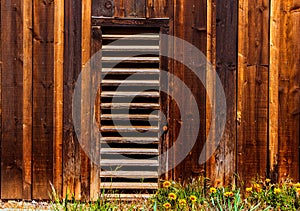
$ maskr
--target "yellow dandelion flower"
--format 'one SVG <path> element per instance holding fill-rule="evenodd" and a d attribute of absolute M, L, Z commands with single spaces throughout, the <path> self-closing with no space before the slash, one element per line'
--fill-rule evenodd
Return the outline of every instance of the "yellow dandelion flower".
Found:
<path fill-rule="evenodd" d="M 225 192 L 224 195 L 226 197 L 233 197 L 234 193 L 233 195 L 233 192 L 229 191 L 231 192 Z"/>
<path fill-rule="evenodd" d="M 181 199 L 180 198 L 179 203 L 181 206 L 185 206 L 186 204 L 186 200 L 185 199 Z"/>
<path fill-rule="evenodd" d="M 254 189 L 258 192 L 261 192 L 262 191 L 261 186 L 262 185 L 256 183 L 254 184 L 253 185 Z"/>
<path fill-rule="evenodd" d="M 168 198 L 172 200 L 176 200 L 177 197 L 175 193 L 169 193 Z"/>
<path fill-rule="evenodd" d="M 170 187 L 171 186 L 171 182 L 170 181 L 167 181 L 163 182 L 163 187 L 166 188 Z"/>
<path fill-rule="evenodd" d="M 190 199 L 192 202 L 196 202 L 197 201 L 197 197 L 195 195 L 191 195 L 190 198 Z"/>
<path fill-rule="evenodd" d="M 296 191 L 299 195 L 300 193 L 300 188 L 296 188 Z"/>
<path fill-rule="evenodd" d="M 295 184 L 294 184 L 296 188 L 300 188 L 300 183 L 299 182 Z"/>
<path fill-rule="evenodd" d="M 260 188 L 260 184 L 256 183 L 252 186 L 257 189 L 258 188 Z"/>
<path fill-rule="evenodd" d="M 248 187 L 247 189 L 246 187 L 246 192 L 251 192 L 252 191 L 252 187 Z"/>
<path fill-rule="evenodd" d="M 266 178 L 265 182 L 266 180 L 266 183 L 268 183 L 272 180 L 268 178 Z"/>
<path fill-rule="evenodd" d="M 216 193 L 217 192 L 216 188 L 212 187 L 210 189 L 211 194 L 212 193 Z"/>
<path fill-rule="evenodd" d="M 279 188 L 274 188 L 274 193 L 277 194 L 281 192 L 281 189 Z"/>
<path fill-rule="evenodd" d="M 164 208 L 169 209 L 171 208 L 171 204 L 168 202 L 163 204 Z"/>

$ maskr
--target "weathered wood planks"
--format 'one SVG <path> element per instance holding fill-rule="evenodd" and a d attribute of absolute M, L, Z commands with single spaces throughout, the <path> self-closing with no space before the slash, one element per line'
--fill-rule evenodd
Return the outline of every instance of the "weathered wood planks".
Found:
<path fill-rule="evenodd" d="M 1 131 L 1 198 L 6 199 L 14 198 L 20 200 L 23 196 L 22 192 L 23 188 L 23 183 L 22 166 L 23 156 L 22 152 L 23 146 L 23 83 L 23 60 L 22 56 L 23 46 L 23 26 L 22 5 L 20 0 L 7 1 L 3 0 L 1 3 L 1 54 L 1 67 L 2 65 L 1 78 L 1 112 L 2 116 Z"/>
<path fill-rule="evenodd" d="M 53 72 L 54 64 L 54 7 L 54 1 L 42 1 L 34 0 L 33 3 L 33 60 L 33 137 L 32 157 L 33 161 L 33 175 L 32 182 L 33 180 L 32 192 L 34 199 L 43 199 L 48 198 L 48 192 L 51 192 L 49 181 L 53 181 L 53 117 L 54 99 L 53 101 L 54 93 L 54 70 Z"/>

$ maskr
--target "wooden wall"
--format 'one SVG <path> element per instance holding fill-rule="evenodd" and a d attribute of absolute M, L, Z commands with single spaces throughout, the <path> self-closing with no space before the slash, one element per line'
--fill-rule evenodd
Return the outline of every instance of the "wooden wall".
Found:
<path fill-rule="evenodd" d="M 90 58 L 91 34 L 91 15 L 124 18 L 142 17 L 147 18 L 170 18 L 170 34 L 182 38 L 191 43 L 205 53 L 209 61 L 215 66 L 225 91 L 227 107 L 227 121 L 221 143 L 211 158 L 203 166 L 197 163 L 209 130 L 216 130 L 217 126 L 210 119 L 213 110 L 206 96 L 204 87 L 185 66 L 177 62 L 171 62 L 169 71 L 185 82 L 194 95 L 199 107 L 201 125 L 197 142 L 188 157 L 169 174 L 170 178 L 183 179 L 203 173 L 213 179 L 221 179 L 223 183 L 229 183 L 236 172 L 243 180 L 248 181 L 257 174 L 270 177 L 275 181 L 291 176 L 295 181 L 299 179 L 300 77 L 300 0 L 190 0 L 145 0 L 141 1 L 127 0 L 88 0 L 83 2 L 68 0 L 41 1 L 35 0 L 0 0 L 0 26 L 1 30 L 0 43 L 0 92 L 1 168 L 0 199 L 47 199 L 51 181 L 59 193 L 65 193 L 67 188 L 79 198 L 95 197 L 99 186 L 98 170 L 89 160 L 77 141 L 72 120 L 71 105 L 74 86 L 83 64 Z M 171 101 L 170 105 L 169 135 L 171 141 L 176 139 L 182 121 L 175 102 Z M 180 96 L 183 104 L 187 102 L 180 87 L 170 86 L 172 93 Z M 207 78 L 206 82 L 211 96 L 216 96 L 212 78 Z M 178 146 L 171 162 L 177 161 L 176 155 L 182 151 Z M 182 46 L 178 45 L 174 53 L 181 53 Z M 188 137 L 193 131 L 186 130 L 183 137 Z M 186 52 L 184 56 L 194 60 L 190 52 Z M 211 149 L 208 144 L 207 153 Z"/>

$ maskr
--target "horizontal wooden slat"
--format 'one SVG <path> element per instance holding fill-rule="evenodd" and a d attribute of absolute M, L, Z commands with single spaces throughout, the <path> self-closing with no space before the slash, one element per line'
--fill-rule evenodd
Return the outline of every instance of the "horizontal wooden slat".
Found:
<path fill-rule="evenodd" d="M 159 57 L 102 57 L 102 62 L 112 63 L 116 63 L 120 62 L 125 63 L 158 63 L 159 61 Z"/>
<path fill-rule="evenodd" d="M 102 50 L 106 52 L 106 51 L 113 52 L 122 52 L 131 51 L 148 52 L 158 52 L 159 50 L 159 46 L 153 45 L 154 46 L 148 45 L 150 46 L 135 45 L 131 45 L 127 46 L 123 45 L 103 45 L 102 48 Z"/>
<path fill-rule="evenodd" d="M 100 188 L 105 189 L 157 189 L 158 187 L 158 183 L 145 183 L 139 182 L 141 183 L 135 182 L 103 182 L 100 184 Z"/>
<path fill-rule="evenodd" d="M 101 97 L 137 97 L 154 98 L 159 97 L 160 95 L 158 91 L 150 92 L 122 92 L 106 91 L 102 91 L 101 93 Z"/>
<path fill-rule="evenodd" d="M 138 148 L 101 148 L 100 153 L 103 154 L 130 154 L 151 155 L 158 155 L 158 149 Z"/>
<path fill-rule="evenodd" d="M 102 68 L 102 73 L 109 74 L 159 74 L 160 70 L 155 68 Z"/>
<path fill-rule="evenodd" d="M 150 144 L 148 143 L 157 144 L 159 142 L 159 138 L 155 137 L 102 137 L 100 139 L 102 144 L 103 143 L 128 143 L 145 144 Z"/>
<path fill-rule="evenodd" d="M 125 86 L 159 86 L 159 80 L 102 80 L 101 83 L 102 86 L 120 86 L 118 85 Z"/>
<path fill-rule="evenodd" d="M 159 127 L 157 126 L 101 126 L 100 129 L 101 132 L 117 132 L 115 131 L 122 132 L 133 132 L 138 131 L 145 132 L 149 131 L 153 132 L 157 132 L 159 131 Z"/>
<path fill-rule="evenodd" d="M 158 166 L 159 164 L 158 160 L 148 159 L 121 159 L 116 160 L 112 159 L 101 159 L 100 162 L 101 166 Z"/>
<path fill-rule="evenodd" d="M 101 120 L 146 120 L 144 121 L 153 120 L 157 120 L 159 119 L 159 115 L 155 115 L 137 114 L 102 114 L 101 116 Z"/>
<path fill-rule="evenodd" d="M 126 108 L 135 109 L 159 109 L 160 107 L 160 105 L 156 103 L 101 103 L 101 109 L 128 109 Z"/>
<path fill-rule="evenodd" d="M 130 201 L 140 199 L 147 199 L 153 197 L 153 194 L 114 194 L 110 193 L 112 194 L 106 193 L 108 194 L 101 194 L 101 196 L 100 197 L 105 199 L 106 200 L 117 200 L 115 199 L 119 200 L 119 199 L 123 201 Z"/>
<path fill-rule="evenodd" d="M 114 40 L 118 39 L 135 40 L 157 40 L 159 39 L 159 35 L 157 34 L 142 34 L 132 35 L 116 34 L 103 34 L 102 37 L 105 40 Z"/>
<path fill-rule="evenodd" d="M 158 178 L 158 172 L 154 171 L 101 171 L 100 173 L 100 177 L 118 178 L 130 178 L 134 179 L 145 178 Z"/>

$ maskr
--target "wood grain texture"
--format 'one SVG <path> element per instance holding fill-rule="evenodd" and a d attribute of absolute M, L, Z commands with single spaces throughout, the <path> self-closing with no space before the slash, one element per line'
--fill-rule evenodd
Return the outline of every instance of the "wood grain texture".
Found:
<path fill-rule="evenodd" d="M 278 125 L 279 131 L 279 148 L 278 169 L 279 179 L 283 179 L 289 176 L 297 180 L 299 179 L 299 153 L 298 149 L 299 143 L 299 82 L 300 75 L 299 70 L 299 51 L 300 47 L 299 38 L 299 26 L 300 14 L 299 16 L 300 1 L 291 0 L 282 2 L 281 9 L 281 31 L 282 35 L 280 36 L 281 40 L 280 53 L 281 56 L 279 68 L 279 80 L 278 84 L 279 100 L 279 109 L 278 113 L 279 115 Z"/>
<path fill-rule="evenodd" d="M 193 175 L 203 174 L 204 166 L 198 163 L 200 153 L 202 152 L 203 146 L 205 139 L 205 92 L 204 87 L 193 72 L 179 62 L 174 62 L 173 72 L 181 81 L 185 82 L 189 89 L 192 93 L 198 105 L 199 117 L 184 119 L 181 116 L 183 111 L 187 117 L 191 117 L 195 115 L 191 109 L 188 109 L 192 100 L 192 96 L 187 96 L 183 89 L 175 84 L 171 80 L 170 85 L 171 95 L 176 98 L 177 104 L 172 100 L 170 107 L 171 124 L 170 131 L 171 138 L 173 145 L 176 140 L 177 142 L 177 146 L 174 153 L 174 160 L 178 164 L 187 148 L 185 147 L 192 147 L 192 148 L 187 157 L 174 169 L 175 178 L 180 179 L 186 179 Z M 206 1 L 180 1 L 174 1 L 174 36 L 181 38 L 188 42 L 192 43 L 196 47 L 203 52 L 206 52 Z M 184 48 L 184 42 L 179 42 L 174 44 L 174 53 L 176 57 L 184 61 L 198 72 L 205 74 L 205 70 L 200 69 L 202 66 L 193 61 L 199 61 L 191 50 L 191 49 Z M 183 140 L 177 140 L 177 138 L 179 131 L 183 133 Z M 193 140 L 189 137 L 192 137 L 194 133 L 198 133 L 199 128 L 199 132 L 197 140 Z M 196 129 L 196 119 L 199 118 L 201 127 Z M 197 16 L 195 11 L 200 11 Z M 206 78 L 203 74 L 201 78 Z M 180 109 L 179 109 L 178 105 L 182 105 Z M 205 30 L 199 30 L 200 28 Z M 195 145 L 192 143 L 195 141 Z"/>
<path fill-rule="evenodd" d="M 22 56 L 23 50 L 23 36 L 22 5 L 20 0 L 7 1 L 3 0 L 1 3 L 1 42 L 2 56 L 1 60 L 2 68 L 1 78 L 2 102 L 1 108 L 2 112 L 1 149 L 1 199 L 20 199 L 23 197 L 22 166 L 22 160 L 23 156 L 22 151 L 23 147 L 22 143 L 23 137 L 23 115 L 22 111 L 23 107 L 23 60 Z"/>
<path fill-rule="evenodd" d="M 100 136 L 99 132 L 101 112 L 100 107 L 100 86 L 100 82 L 101 74 L 93 74 L 92 79 L 93 89 L 97 88 L 97 93 L 95 101 L 94 99 L 95 104 L 91 104 L 91 109 L 93 105 L 92 122 L 93 127 L 91 133 L 91 148 L 90 146 L 91 154 L 91 160 L 90 181 L 90 200 L 97 200 L 97 197 L 101 194 L 100 183 L 100 173 L 101 169 L 100 162 Z M 93 72 L 100 72 L 96 70 L 102 69 L 101 62 L 101 52 L 99 52 L 102 46 L 102 33 L 100 27 L 92 28 L 91 43 L 91 54 L 95 59 L 91 63 L 91 68 Z"/>
<path fill-rule="evenodd" d="M 54 122 L 54 137 L 53 141 L 54 145 L 53 150 L 54 150 L 53 169 L 53 180 L 54 186 L 58 194 L 61 195 L 62 193 L 63 182 L 62 181 L 63 172 L 62 168 L 63 164 L 63 150 L 62 146 L 63 140 L 63 79 L 63 75 L 64 48 L 64 0 L 55 1 L 54 8 L 54 110 L 53 114 Z"/>
<path fill-rule="evenodd" d="M 22 198 L 28 200 L 32 199 L 32 125 L 32 105 L 33 101 L 32 97 L 33 91 L 32 81 L 33 71 L 32 47 L 33 38 L 32 33 L 33 21 L 32 17 L 33 7 L 31 0 L 24 0 L 23 3 L 23 194 Z"/>
<path fill-rule="evenodd" d="M 220 144 L 215 153 L 206 164 L 206 175 L 212 179 L 212 185 L 218 180 L 223 184 L 227 184 L 233 181 L 233 177 L 236 170 L 236 94 L 237 87 L 235 82 L 236 80 L 237 58 L 237 1 L 217 1 L 210 6 L 213 8 L 214 4 L 216 4 L 215 12 L 212 13 L 213 19 L 217 21 L 210 23 L 217 26 L 214 32 L 211 28 L 212 34 L 211 36 L 212 42 L 215 38 L 215 49 L 212 47 L 208 54 L 212 54 L 210 61 L 211 61 L 216 69 L 217 75 L 220 79 L 226 96 L 226 102 L 227 106 L 226 115 L 226 121 L 225 130 Z M 213 130 L 212 126 L 207 121 L 207 130 Z M 210 111 L 208 110 L 210 105 L 207 105 L 207 120 Z M 211 85 L 213 81 L 207 80 L 207 84 Z M 209 45 L 214 46 L 214 42 Z"/>
<path fill-rule="evenodd" d="M 259 1 L 239 1 L 239 40 L 238 53 L 239 57 L 238 62 L 239 67 L 238 72 L 238 109 L 237 113 L 238 125 L 238 173 L 244 180 L 248 182 L 257 175 L 264 176 L 267 174 L 267 156 L 268 134 L 268 67 L 269 55 L 265 48 L 268 48 L 268 34 L 265 30 L 269 25 L 269 20 L 264 13 L 269 13 L 269 8 L 268 1 L 257 0 Z"/>
<path fill-rule="evenodd" d="M 53 113 L 54 103 L 53 99 L 54 73 L 53 71 L 54 67 L 54 33 L 53 29 L 54 25 L 54 1 L 41 1 L 35 0 L 33 3 L 33 55 L 34 55 L 33 60 L 33 145 L 32 149 L 33 167 L 33 199 L 47 199 L 50 191 L 51 193 L 49 181 L 53 182 Z"/>
<path fill-rule="evenodd" d="M 113 17 L 114 13 L 114 1 L 112 0 L 93 0 L 92 3 L 92 16 L 98 16 L 109 17 Z"/>
<path fill-rule="evenodd" d="M 90 161 L 88 156 L 90 156 L 91 132 L 92 115 L 91 112 L 91 105 L 93 105 L 91 98 L 91 79 L 90 60 L 89 62 L 91 51 L 91 0 L 89 0 L 82 3 L 82 39 L 81 43 L 82 51 L 82 70 L 81 74 L 82 78 L 81 89 L 81 136 L 80 145 L 81 143 L 80 155 L 81 165 L 80 163 L 81 181 L 81 192 L 81 199 L 88 199 L 90 192 Z"/>
<path fill-rule="evenodd" d="M 80 181 L 80 168 L 76 168 L 80 165 L 80 160 L 78 154 L 79 145 L 74 129 L 72 115 L 72 99 L 74 91 L 75 84 L 79 74 L 81 71 L 81 53 L 77 53 L 81 51 L 81 15 L 75 15 L 77 14 L 81 14 L 81 3 L 77 1 L 67 0 L 65 3 L 65 13 L 64 17 L 65 21 L 64 29 L 65 33 L 64 44 L 64 92 L 63 99 L 64 97 L 63 116 L 63 130 L 64 128 L 63 137 L 63 195 L 65 196 L 68 189 L 73 193 L 75 193 L 75 184 L 78 184 Z M 76 192 L 76 196 L 80 193 Z"/>
<path fill-rule="evenodd" d="M 279 108 L 279 97 L 278 93 L 279 87 L 279 71 L 280 61 L 281 55 L 280 57 L 281 29 L 281 15 L 280 11 L 281 7 L 281 1 L 272 1 L 270 7 L 271 5 L 270 14 L 270 66 L 269 93 L 269 149 L 268 147 L 269 152 L 268 157 L 269 155 L 269 173 L 271 178 L 276 181 L 278 178 L 278 145 L 279 141 L 278 136 L 279 112 L 278 114 Z"/>
<path fill-rule="evenodd" d="M 170 12 L 170 8 L 172 4 L 171 5 L 171 0 L 146 0 L 146 17 L 149 18 L 156 18 L 171 17 Z"/>

